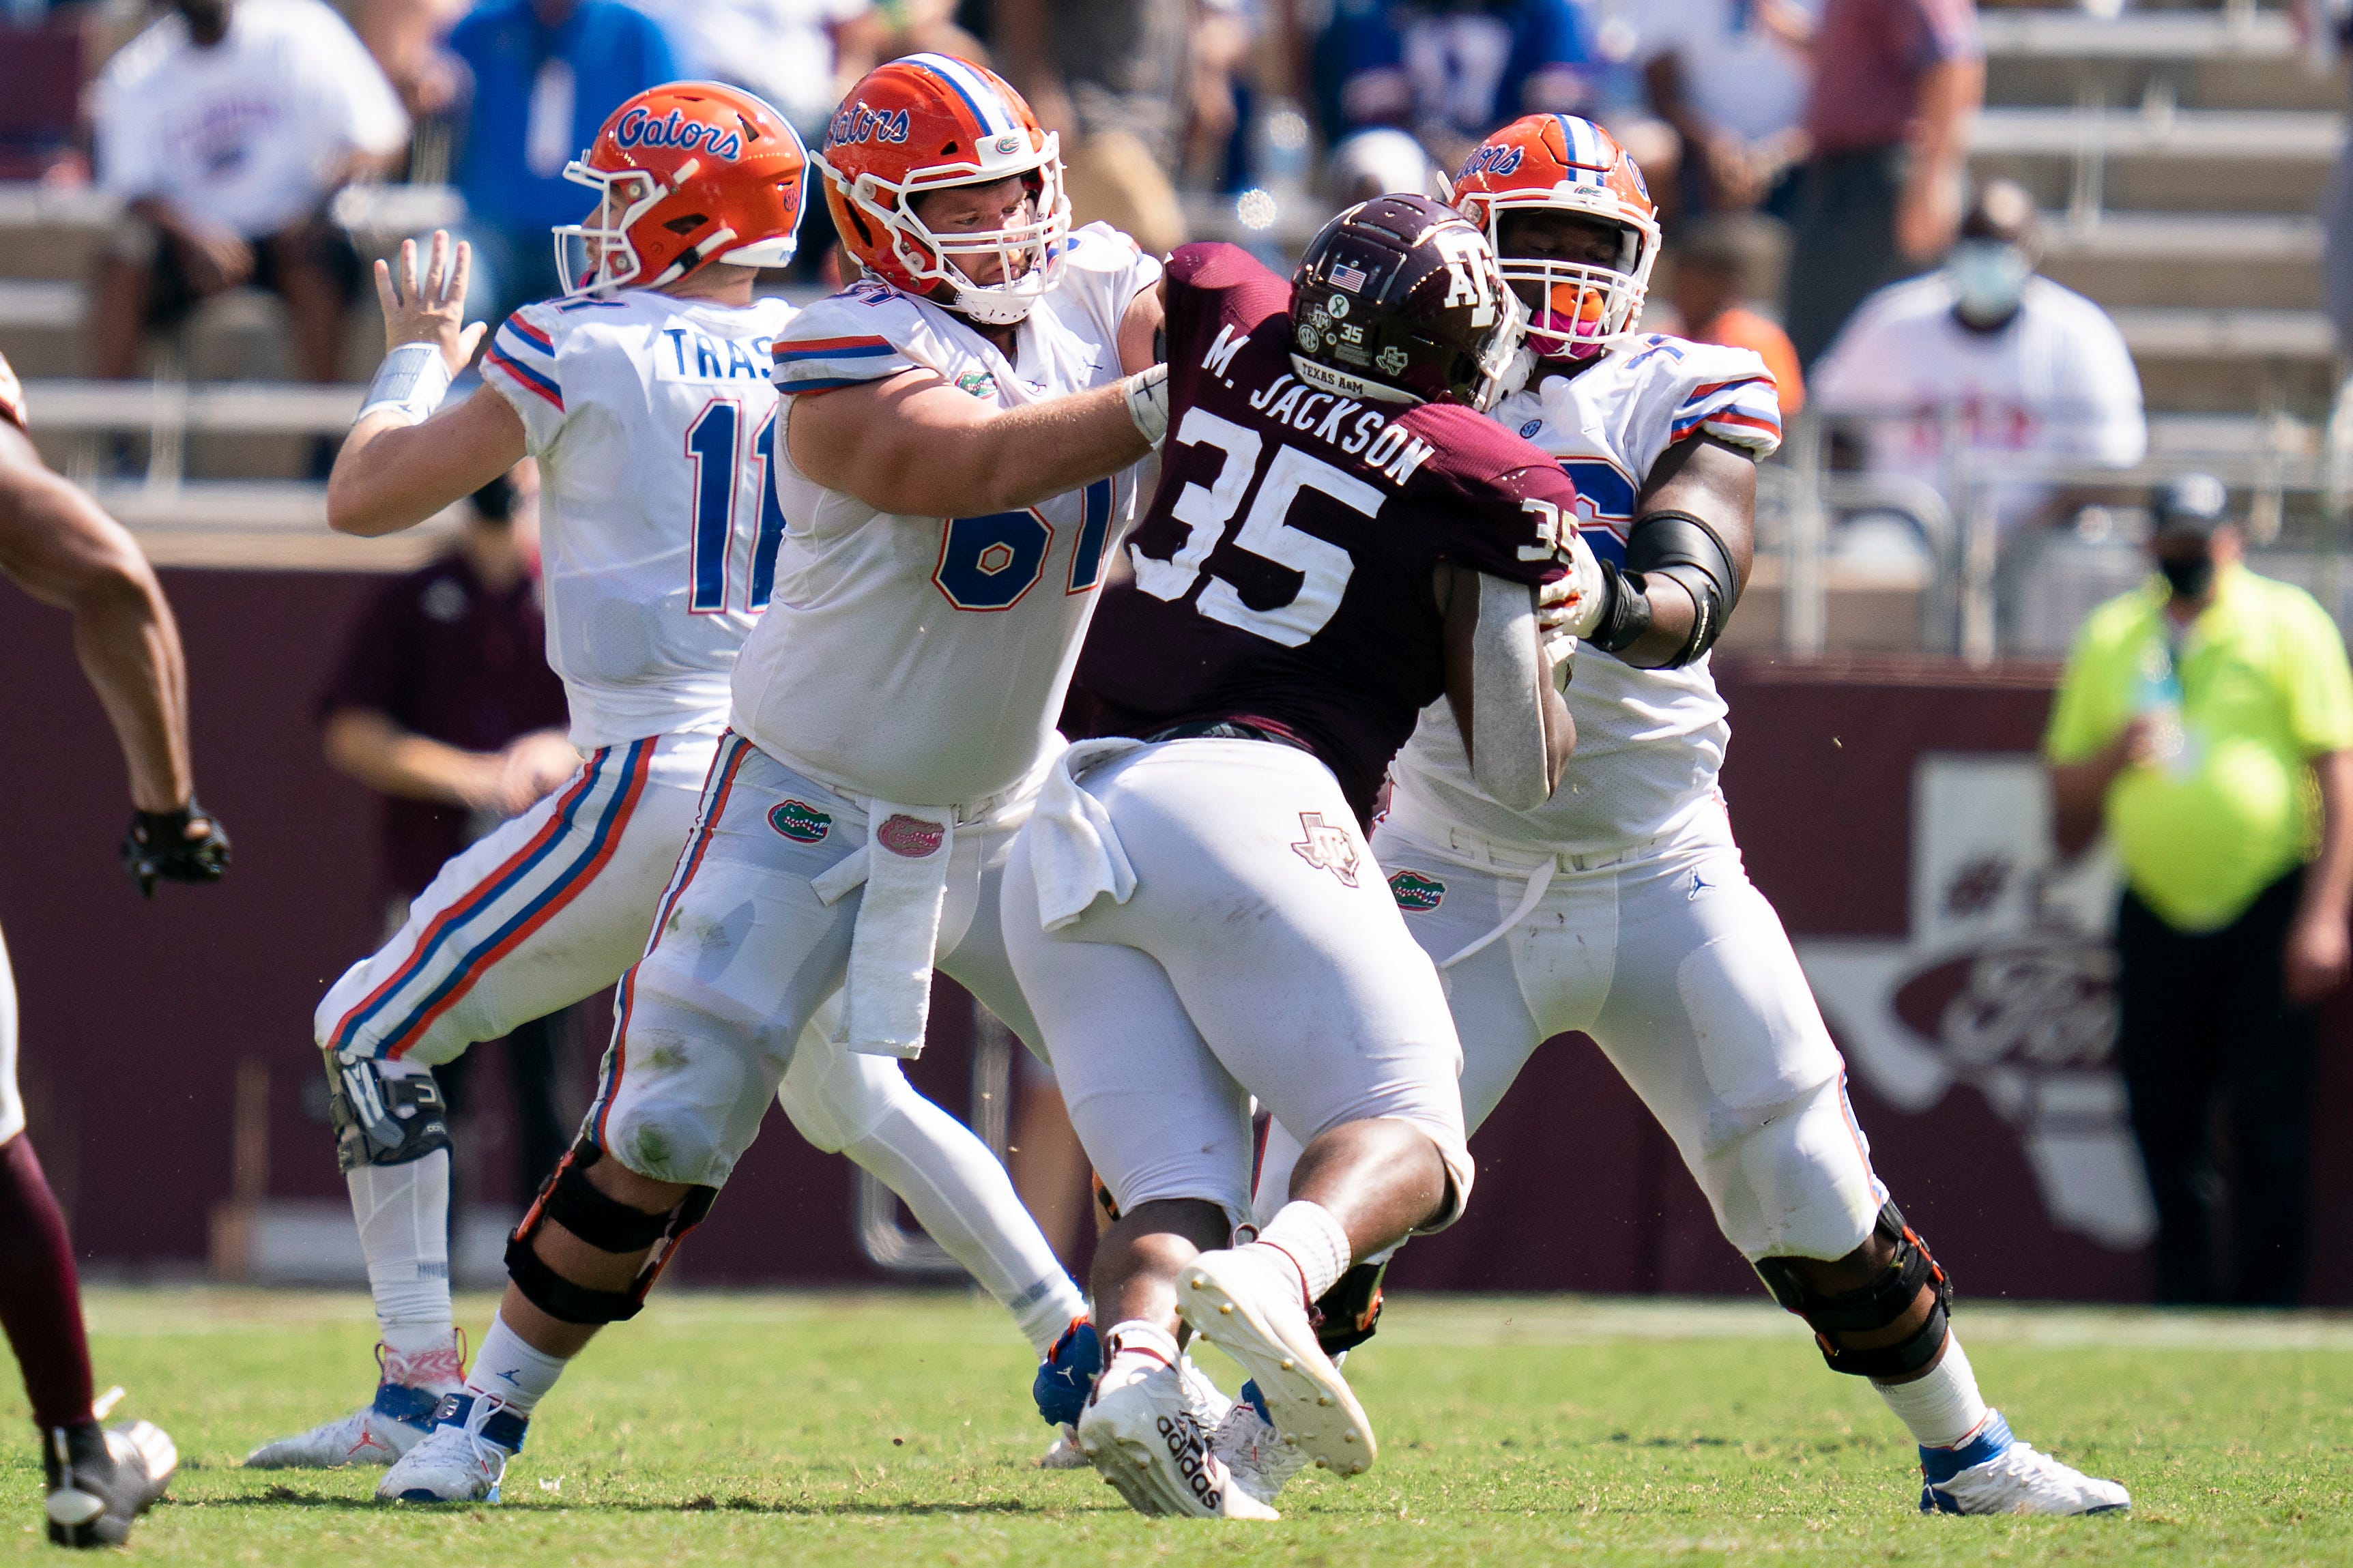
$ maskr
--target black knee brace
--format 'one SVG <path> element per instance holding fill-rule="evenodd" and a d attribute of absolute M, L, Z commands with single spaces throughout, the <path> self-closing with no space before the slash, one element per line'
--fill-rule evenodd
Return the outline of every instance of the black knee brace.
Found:
<path fill-rule="evenodd" d="M 696 1185 L 669 1214 L 649 1214 L 605 1195 L 588 1180 L 585 1172 L 604 1157 L 603 1151 L 584 1137 L 566 1153 L 509 1240 L 504 1259 L 512 1280 L 526 1299 L 558 1321 L 594 1326 L 634 1318 L 685 1236 L 706 1217 L 718 1189 Z M 532 1238 L 548 1217 L 589 1247 L 616 1255 L 651 1250 L 628 1288 L 618 1291 L 592 1289 L 565 1279 L 538 1256 Z"/>
<path fill-rule="evenodd" d="M 398 1078 L 385 1076 L 380 1064 L 371 1058 L 347 1063 L 330 1047 L 323 1055 L 330 1086 L 330 1121 L 336 1137 L 339 1167 L 346 1172 L 367 1165 L 393 1166 L 419 1160 L 435 1151 L 450 1148 L 446 1102 L 431 1072 L 421 1069 Z"/>
<path fill-rule="evenodd" d="M 1905 1226 L 1897 1205 L 1889 1201 L 1880 1214 L 1874 1232 L 1894 1243 L 1894 1255 L 1876 1279 L 1860 1289 L 1826 1295 L 1814 1292 L 1799 1279 L 1786 1258 L 1757 1259 L 1754 1267 L 1778 1304 L 1809 1323 L 1831 1371 L 1882 1379 L 1898 1378 L 1919 1371 L 1934 1360 L 1947 1338 L 1953 1284 L 1917 1235 Z M 1884 1330 L 1898 1322 L 1912 1308 L 1924 1286 L 1933 1287 L 1932 1307 L 1917 1331 L 1896 1343 L 1868 1349 L 1846 1348 L 1840 1336 Z"/>
<path fill-rule="evenodd" d="M 1314 1303 L 1314 1316 L 1319 1344 L 1327 1355 L 1334 1355 L 1359 1345 L 1373 1337 L 1384 1305 L 1382 1285 L 1388 1259 L 1356 1265 L 1347 1269 L 1335 1286 Z"/>

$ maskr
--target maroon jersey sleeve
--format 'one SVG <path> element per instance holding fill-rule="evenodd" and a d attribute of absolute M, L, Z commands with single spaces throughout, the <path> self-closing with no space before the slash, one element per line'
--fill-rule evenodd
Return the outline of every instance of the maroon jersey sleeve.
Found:
<path fill-rule="evenodd" d="M 1432 447 L 1407 491 L 1412 501 L 1427 509 L 1428 524 L 1440 539 L 1440 555 L 1451 563 L 1504 580 L 1540 584 L 1566 575 L 1567 564 L 1558 552 L 1565 524 L 1574 526 L 1575 487 L 1555 459 L 1493 421 L 1461 405 L 1431 404 L 1401 420 Z"/>

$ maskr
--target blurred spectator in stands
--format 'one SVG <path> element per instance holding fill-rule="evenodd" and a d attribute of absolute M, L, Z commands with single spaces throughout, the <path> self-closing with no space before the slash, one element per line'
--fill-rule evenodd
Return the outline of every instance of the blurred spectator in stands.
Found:
<path fill-rule="evenodd" d="M 1416 194 L 1444 198 L 1437 169 L 1426 150 L 1409 132 L 1381 127 L 1353 132 L 1328 151 L 1321 174 L 1325 195 L 1335 206 L 1345 207 L 1384 194 Z"/>
<path fill-rule="evenodd" d="M 2324 307 L 2333 321 L 2342 353 L 2353 353 L 2353 139 L 2348 139 L 2318 205 L 2324 237 L 2321 277 Z M 2306 59 L 2317 74 L 2329 63 L 2341 68 L 2353 52 L 2353 0 L 2295 0 L 2290 8 L 2291 21 L 2303 45 Z"/>
<path fill-rule="evenodd" d="M 1716 212 L 1761 208 L 1784 220 L 1794 215 L 1799 174 L 1809 147 L 1802 120 L 1810 72 L 1807 54 L 1821 0 L 1651 0 L 1641 21 L 1641 46 L 1650 107 L 1678 133 L 1683 151 L 1680 193 L 1686 211 Z"/>
<path fill-rule="evenodd" d="M 1826 0 L 1813 50 L 1815 70 L 1802 122 L 1811 149 L 1798 199 L 1783 321 L 1809 372 L 1862 300 L 1896 278 L 1936 262 L 1952 241 L 1961 215 L 1968 129 L 1984 95 L 1984 64 L 1974 0 Z"/>
<path fill-rule="evenodd" d="M 839 47 L 846 27 L 873 12 L 872 0 L 633 0 L 634 5 L 664 26 L 682 78 L 723 81 L 749 90 L 779 110 L 814 148 L 839 98 Z"/>
<path fill-rule="evenodd" d="M 606 118 L 630 96 L 679 76 L 672 52 L 659 23 L 617 0 L 491 0 L 463 18 L 449 36 L 448 47 L 470 73 L 463 142 L 456 159 L 455 180 L 470 209 L 462 234 L 474 247 L 469 320 L 497 321 L 518 306 L 561 292 L 549 232 L 554 225 L 577 221 L 595 204 L 594 193 L 564 178 L 564 169 L 594 138 Z"/>
<path fill-rule="evenodd" d="M 101 258 L 90 313 L 94 370 L 102 378 L 132 375 L 146 330 L 176 323 L 205 298 L 249 283 L 279 293 L 291 320 L 296 371 L 307 382 L 340 380 L 343 319 L 359 279 L 358 257 L 325 214 L 330 198 L 350 179 L 391 166 L 406 141 L 409 123 L 385 77 L 346 23 L 321 0 L 181 0 L 115 56 L 94 85 L 100 185 L 125 201 L 128 216 Z"/>
<path fill-rule="evenodd" d="M 462 85 L 455 59 L 442 46 L 448 30 L 472 6 L 472 0 L 364 0 L 353 21 L 357 32 L 391 82 L 412 117 L 421 118 L 447 110 L 456 103 Z"/>
<path fill-rule="evenodd" d="M 663 25 L 682 78 L 719 80 L 747 89 L 780 110 L 813 150 L 820 144 L 828 121 L 844 92 L 878 63 L 909 54 L 934 51 L 987 65 L 988 53 L 973 36 L 955 24 L 953 0 L 629 0 Z M 791 271 L 806 279 L 820 278 L 835 238 L 828 205 L 814 195 L 804 204 L 800 244 Z"/>
<path fill-rule="evenodd" d="M 326 754 L 332 765 L 384 795 L 381 842 L 389 933 L 448 858 L 563 784 L 580 762 L 565 737 L 567 707 L 562 685 L 546 663 L 544 625 L 531 567 L 536 534 L 518 522 L 517 487 L 503 477 L 478 493 L 455 548 L 431 564 L 384 584 L 358 623 L 320 707 Z M 537 1019 L 508 1037 L 505 1053 L 519 1147 L 516 1195 L 526 1199 L 559 1159 L 571 1133 L 559 1112 L 555 1071 L 561 1017 Z M 454 1113 L 462 1113 L 466 1068 L 436 1069 Z"/>
<path fill-rule="evenodd" d="M 1318 108 L 1330 140 L 1375 125 L 1412 130 L 1442 169 L 1456 170 L 1486 133 L 1530 112 L 1584 112 L 1593 96 L 1590 53 L 1572 0 L 1337 0 L 1315 47 L 1314 68 Z"/>
<path fill-rule="evenodd" d="M 1748 305 L 1767 249 L 1774 242 L 1768 221 L 1751 216 L 1716 216 L 1686 226 L 1671 255 L 1670 300 L 1682 323 L 1680 335 L 1691 341 L 1747 349 L 1758 353 L 1775 378 L 1779 409 L 1785 422 L 1794 416 L 1805 403 L 1804 379 L 1792 345 L 1781 327 Z"/>
<path fill-rule="evenodd" d="M 2063 843 L 2104 824 L 2127 879 L 2116 919 L 2118 1057 L 2158 1219 L 2155 1285 L 2159 1302 L 2291 1306 L 2302 1294 L 2313 1125 L 2314 1005 L 2346 981 L 2353 883 L 2353 680 L 2342 637 L 2322 606 L 2302 589 L 2248 572 L 2222 484 L 2208 475 L 2180 479 L 2158 498 L 2148 549 L 2158 575 L 2095 610 L 2077 637 L 2043 742 Z M 2221 1184 L 2210 1132 L 2218 1101 L 2228 1101 L 2235 1189 L 2230 1226 L 2235 1265 L 2228 1289 L 2217 1288 L 2211 1220 Z"/>
<path fill-rule="evenodd" d="M 1995 181 L 1979 191 L 1961 225 L 1959 241 L 1938 271 L 1887 287 L 1870 298 L 1810 371 L 1810 394 L 1820 414 L 1856 416 L 1865 466 L 1873 471 L 1917 476 L 1944 489 L 1959 457 L 1947 441 L 1962 443 L 1980 481 L 2015 453 L 2127 468 L 2146 456 L 2147 438 L 2140 383 L 2119 331 L 2096 303 L 2036 274 L 2036 210 L 2030 195 L 2013 182 Z M 2031 478 L 1996 482 L 1988 493 L 2002 527 L 2054 519 L 2081 502 L 2078 491 Z M 1965 498 L 1947 495 L 1957 510 Z"/>
<path fill-rule="evenodd" d="M 1029 102 L 1043 126 L 1060 135 L 1065 183 L 1075 222 L 1105 221 L 1131 236 L 1148 252 L 1160 255 L 1184 242 L 1187 231 L 1173 183 L 1191 117 L 1200 62 L 1193 47 L 1195 0 L 995 0 L 993 7 L 1000 67 Z M 1231 9 L 1230 0 L 1197 0 L 1213 10 Z"/>

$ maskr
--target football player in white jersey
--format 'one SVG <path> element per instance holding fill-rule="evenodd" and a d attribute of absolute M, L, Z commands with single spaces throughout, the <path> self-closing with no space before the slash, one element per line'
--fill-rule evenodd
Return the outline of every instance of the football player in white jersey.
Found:
<path fill-rule="evenodd" d="M 1610 584 L 1565 628 L 1587 643 L 1566 696 L 1578 738 L 1571 775 L 1544 806 L 1514 811 L 1478 787 L 1446 707 L 1433 704 L 1393 768 L 1393 805 L 1372 843 L 1413 934 L 1441 969 L 1464 1051 L 1464 1111 L 1475 1130 L 1541 1041 L 1573 1029 L 1591 1036 L 1673 1139 L 1724 1229 L 1782 1304 L 1813 1327 L 1831 1368 L 1868 1377 L 1921 1444 L 1924 1511 L 2080 1513 L 2126 1507 L 2123 1487 L 2087 1478 L 2017 1440 L 1987 1405 L 1947 1321 L 1950 1285 L 1875 1176 L 1844 1092 L 1844 1069 L 1775 911 L 1746 879 L 1715 783 L 1728 729 L 1705 658 L 1746 580 L 1753 544 L 1754 464 L 1778 446 L 1779 426 L 1772 378 L 1753 353 L 1633 332 L 1660 235 L 1638 168 L 1603 131 L 1581 119 L 1540 114 L 1504 127 L 1471 155 L 1457 186 L 1457 205 L 1494 239 L 1504 272 L 1529 305 L 1535 374 L 1492 416 L 1557 458 L 1577 489 L 1583 535 Z M 1377 1270 L 1364 1268 L 1326 1303 L 1327 1343 L 1360 1340 L 1377 1300 Z M 1280 1201 L 1298 1142 L 1278 1125 L 1271 1135 L 1258 1200 L 1261 1215 Z"/>
<path fill-rule="evenodd" d="M 1165 429 L 1164 373 L 1151 363 L 1159 266 L 1107 227 L 1071 233 L 1056 143 L 1012 89 L 983 68 L 921 54 L 877 68 L 854 89 L 832 121 L 819 162 L 838 231 L 868 276 L 794 319 L 774 343 L 780 410 L 762 445 L 786 523 L 768 608 L 735 664 L 733 715 L 643 958 L 623 982 L 615 1036 L 582 1138 L 514 1236 L 499 1323 L 435 1431 L 385 1478 L 387 1495 L 448 1500 L 491 1498 L 533 1409 L 603 1324 L 629 1318 L 753 1139 L 777 1083 L 810 1055 L 803 1027 L 837 988 L 844 1005 L 827 1028 L 855 1059 L 912 1056 L 922 1045 L 934 960 L 1029 1042 L 1038 1035 L 1003 952 L 997 914 L 1000 865 L 1060 743 L 1053 725 L 1109 547 L 1133 499 L 1129 469 Z"/>
<path fill-rule="evenodd" d="M 422 1439 L 464 1371 L 451 1313 L 446 1250 L 448 1134 L 430 1067 L 610 984 L 637 959 L 690 828 L 725 723 L 730 668 L 771 595 L 784 523 L 774 471 L 778 419 L 770 353 L 793 308 L 752 295 L 755 268 L 786 258 L 800 210 L 807 155 L 787 122 L 747 93 L 681 83 L 644 93 L 619 108 L 572 174 L 600 195 L 590 223 L 558 232 L 570 295 L 516 311 L 496 332 L 479 394 L 424 421 L 474 344 L 459 329 L 466 258 L 437 239 L 421 289 L 406 247 L 398 285 L 380 278 L 394 349 L 332 479 L 331 518 L 344 531 L 378 535 L 419 521 L 530 452 L 542 463 L 550 660 L 566 682 L 575 744 L 590 756 L 567 784 L 448 864 L 385 947 L 345 973 L 319 1005 L 316 1026 L 334 1089 L 337 1132 L 379 1314 L 381 1383 L 370 1406 L 253 1453 L 257 1468 L 394 1462 Z M 984 1144 L 911 1087 L 894 1061 L 839 1052 L 818 1037 L 780 1089 L 786 1111 L 814 1144 L 849 1154 L 907 1197 L 919 1220 L 1016 1315 L 1041 1352 L 1070 1332 L 1084 1304 Z M 513 1358 L 514 1335 L 495 1323 L 480 1355 Z"/>

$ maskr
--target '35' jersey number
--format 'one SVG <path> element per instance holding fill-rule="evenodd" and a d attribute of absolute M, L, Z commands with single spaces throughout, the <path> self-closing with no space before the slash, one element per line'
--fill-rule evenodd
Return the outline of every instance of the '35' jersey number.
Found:
<path fill-rule="evenodd" d="M 1279 444 L 1266 468 L 1264 479 L 1233 541 L 1237 546 L 1303 575 L 1301 585 L 1289 603 L 1262 611 L 1249 606 L 1230 582 L 1213 574 L 1195 604 L 1199 614 L 1293 648 L 1305 644 L 1336 614 L 1355 565 L 1347 550 L 1290 525 L 1287 517 L 1302 491 L 1315 490 L 1368 519 L 1377 513 L 1386 497 L 1381 489 L 1293 447 Z M 1211 487 L 1187 481 L 1172 507 L 1172 514 L 1190 530 L 1172 557 L 1162 562 L 1132 549 L 1137 587 L 1166 601 L 1180 601 L 1205 574 L 1205 566 L 1259 470 L 1265 442 L 1260 434 L 1198 407 L 1188 410 L 1174 437 L 1176 445 L 1206 445 L 1222 449 L 1226 459 Z"/>

